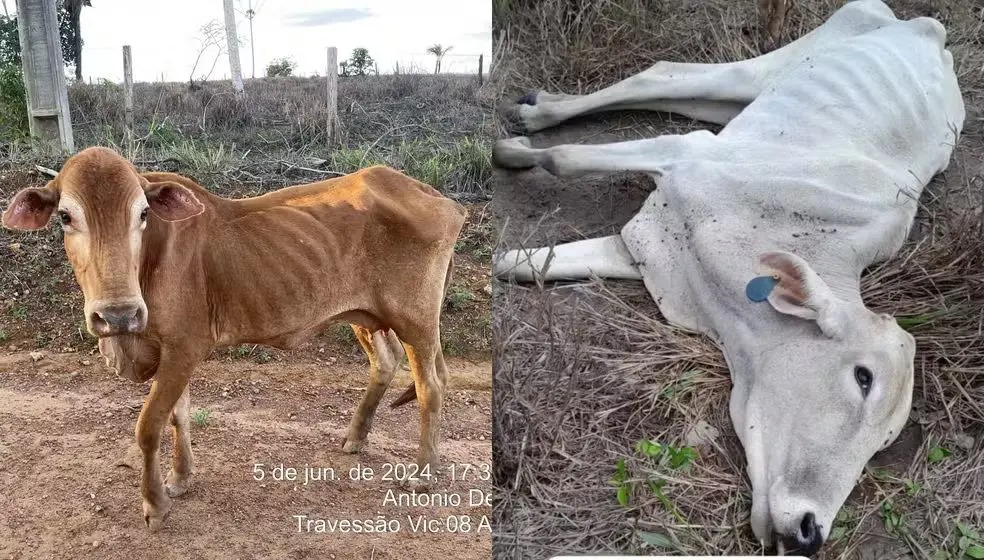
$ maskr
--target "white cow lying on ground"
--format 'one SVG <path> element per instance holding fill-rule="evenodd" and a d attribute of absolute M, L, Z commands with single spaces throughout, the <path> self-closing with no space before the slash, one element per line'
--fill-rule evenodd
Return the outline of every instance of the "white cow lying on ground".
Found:
<path fill-rule="evenodd" d="M 495 275 L 525 281 L 598 277 L 642 279 L 670 323 L 707 334 L 721 346 L 732 375 L 731 417 L 746 453 L 753 491 L 752 530 L 765 545 L 812 555 L 828 536 L 834 519 L 872 454 L 893 442 L 906 422 L 911 405 L 915 341 L 891 316 L 870 312 L 860 298 L 859 277 L 867 266 L 895 255 L 908 235 L 921 191 L 933 176 L 946 168 L 964 120 L 964 109 L 941 24 L 929 17 L 900 22 L 880 0 L 860 0 L 843 6 L 820 28 L 781 49 L 747 61 L 724 64 L 659 63 L 644 72 L 584 97 L 541 93 L 524 97 L 516 115 L 527 131 L 537 131 L 579 115 L 617 109 L 665 110 L 725 126 L 718 135 L 705 131 L 604 145 L 533 148 L 526 138 L 505 139 L 496 145 L 495 162 L 510 169 L 540 166 L 559 177 L 594 172 L 650 172 L 658 185 L 637 215 L 616 236 L 580 241 L 543 249 L 510 251 L 496 261 Z"/>

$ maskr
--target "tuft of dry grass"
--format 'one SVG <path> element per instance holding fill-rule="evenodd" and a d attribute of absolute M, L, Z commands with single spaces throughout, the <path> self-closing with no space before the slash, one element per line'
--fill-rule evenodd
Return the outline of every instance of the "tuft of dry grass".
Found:
<path fill-rule="evenodd" d="M 494 439 L 495 489 L 493 557 L 498 558 L 543 558 L 568 553 L 751 555 L 762 553 L 748 524 L 751 501 L 742 450 L 727 412 L 731 381 L 721 353 L 707 339 L 668 327 L 644 287 L 636 282 L 597 281 L 581 284 L 530 286 L 494 283 Z M 913 412 L 903 438 L 872 460 L 834 527 L 835 535 L 817 557 L 830 559 L 918 557 L 959 559 L 961 527 L 984 529 L 984 294 L 984 43 L 984 7 L 970 0 L 889 2 L 899 17 L 933 16 L 945 23 L 969 115 L 950 168 L 927 187 L 910 241 L 895 258 L 866 272 L 861 292 L 869 308 L 894 314 L 918 341 Z M 749 2 L 543 0 L 535 3 L 496 0 L 494 24 L 505 45 L 491 85 L 501 106 L 530 89 L 583 94 L 625 78 L 660 60 L 710 62 L 741 59 L 757 54 L 754 4 Z M 678 447 L 687 445 L 687 435 L 707 422 L 720 436 L 694 446 L 699 455 L 689 470 L 678 470 L 640 454 L 634 445 L 644 439 Z M 787 41 L 815 27 L 842 3 L 829 0 L 797 1 L 787 29 Z M 706 126 L 677 118 L 622 131 L 628 138 Z M 512 242 L 539 230 L 561 231 L 547 219 L 503 235 Z M 628 482 L 627 506 L 620 505 L 614 478 Z M 666 481 L 658 493 L 646 483 Z M 498 216 L 523 222 L 524 216 Z"/>

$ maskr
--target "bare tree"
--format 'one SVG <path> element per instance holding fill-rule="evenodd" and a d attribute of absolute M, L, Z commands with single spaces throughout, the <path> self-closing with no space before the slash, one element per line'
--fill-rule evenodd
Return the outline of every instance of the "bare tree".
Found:
<path fill-rule="evenodd" d="M 225 52 L 224 45 L 226 42 L 225 32 L 223 28 L 215 19 L 200 27 L 200 34 L 197 39 L 199 43 L 199 49 L 189 77 L 189 86 L 193 89 L 200 87 L 196 82 L 195 75 L 202 58 L 206 52 L 214 49 L 216 54 L 208 73 L 201 75 L 198 80 L 203 84 L 213 73 L 218 61 Z"/>
<path fill-rule="evenodd" d="M 64 0 L 63 5 L 69 16 L 73 42 L 72 47 L 74 62 L 76 80 L 82 80 L 82 39 L 80 25 L 80 16 L 83 7 L 91 7 L 91 0 Z M 4 2 L 4 8 L 6 12 L 6 2 Z"/>
<path fill-rule="evenodd" d="M 234 89 L 237 95 L 243 94 L 244 90 L 238 44 L 239 40 L 236 29 L 235 13 L 233 6 L 233 0 L 224 0 L 225 25 L 231 76 Z"/>
<path fill-rule="evenodd" d="M 453 46 L 444 47 L 440 44 L 435 44 L 427 49 L 428 53 L 435 55 L 436 59 L 435 70 L 435 74 L 439 74 L 441 70 L 441 64 L 444 57 L 453 47 Z"/>

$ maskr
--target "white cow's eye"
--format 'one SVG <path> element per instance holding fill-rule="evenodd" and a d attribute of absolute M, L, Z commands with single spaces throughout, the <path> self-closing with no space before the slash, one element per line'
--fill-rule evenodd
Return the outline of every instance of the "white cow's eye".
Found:
<path fill-rule="evenodd" d="M 72 220 L 70 215 L 65 211 L 58 211 L 59 221 L 63 226 L 67 226 L 71 224 Z"/>
<path fill-rule="evenodd" d="M 854 370 L 855 378 L 862 392 L 863 396 L 867 397 L 870 391 L 873 380 L 873 374 L 869 369 L 863 366 L 856 366 Z"/>

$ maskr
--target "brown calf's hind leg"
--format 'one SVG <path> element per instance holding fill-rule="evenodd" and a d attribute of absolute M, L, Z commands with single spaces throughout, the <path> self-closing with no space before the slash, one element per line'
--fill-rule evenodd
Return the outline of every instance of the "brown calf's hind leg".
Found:
<path fill-rule="evenodd" d="M 342 450 L 348 453 L 358 453 L 364 445 L 372 424 L 373 418 L 379 403 L 389 385 L 405 355 L 405 351 L 396 333 L 391 330 L 374 332 L 356 325 L 351 325 L 354 332 L 370 362 L 370 377 L 367 390 L 350 423 Z"/>
<path fill-rule="evenodd" d="M 429 469 L 430 475 L 436 475 L 440 465 L 438 450 L 443 405 L 448 379 L 448 375 L 440 345 L 440 335 L 436 334 L 428 343 L 407 346 L 407 353 L 414 381 L 416 394 L 420 407 L 420 439 L 417 458 L 417 463 L 423 474 Z M 421 478 L 425 483 L 428 478 Z"/>
<path fill-rule="evenodd" d="M 143 456 L 143 466 L 141 488 L 143 503 L 144 521 L 152 533 L 162 528 L 171 507 L 172 501 L 166 490 L 161 477 L 159 454 L 159 447 L 163 428 L 175 406 L 184 393 L 192 366 L 183 362 L 179 368 L 163 359 L 161 363 L 136 425 L 136 437 Z"/>
<path fill-rule="evenodd" d="M 189 414 L 190 402 L 189 385 L 186 385 L 170 416 L 170 422 L 173 427 L 173 439 L 174 443 L 172 468 L 165 480 L 166 493 L 171 497 L 176 497 L 182 495 L 188 490 L 193 472 L 193 456 L 191 445 Z"/>

